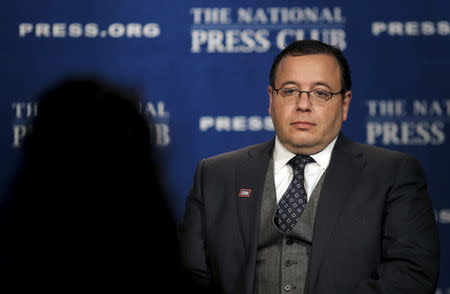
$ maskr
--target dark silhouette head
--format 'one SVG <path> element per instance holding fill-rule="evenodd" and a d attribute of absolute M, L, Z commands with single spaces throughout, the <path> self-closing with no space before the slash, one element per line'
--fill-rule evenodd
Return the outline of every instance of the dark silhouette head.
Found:
<path fill-rule="evenodd" d="M 120 283 L 130 285 L 149 286 L 149 277 L 162 281 L 177 272 L 179 260 L 175 226 L 160 183 L 159 169 L 154 160 L 149 123 L 138 111 L 139 100 L 106 82 L 89 79 L 71 79 L 58 84 L 45 92 L 39 99 L 38 115 L 33 122 L 31 132 L 25 141 L 23 162 L 13 188 L 7 227 L 10 233 L 8 245 L 8 263 L 16 276 L 25 277 L 43 285 L 66 285 L 67 290 L 93 283 L 100 286 L 113 288 Z M 156 267 L 156 273 L 151 274 Z"/>

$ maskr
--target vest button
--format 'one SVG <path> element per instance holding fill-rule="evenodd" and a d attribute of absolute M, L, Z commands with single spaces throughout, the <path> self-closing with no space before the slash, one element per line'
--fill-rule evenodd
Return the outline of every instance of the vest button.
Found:
<path fill-rule="evenodd" d="M 293 239 L 289 238 L 286 240 L 286 245 L 289 246 L 291 246 L 293 243 L 294 242 Z"/>
<path fill-rule="evenodd" d="M 289 285 L 285 285 L 284 289 L 287 293 L 288 292 L 293 288 Z"/>

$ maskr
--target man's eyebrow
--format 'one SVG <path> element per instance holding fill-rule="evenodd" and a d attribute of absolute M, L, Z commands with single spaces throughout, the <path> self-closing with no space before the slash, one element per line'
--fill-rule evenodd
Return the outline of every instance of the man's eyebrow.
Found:
<path fill-rule="evenodd" d="M 300 86 L 299 85 L 297 82 L 293 81 L 287 81 L 283 83 L 280 85 L 280 88 L 286 85 L 291 85 L 291 84 L 296 86 Z"/>
<path fill-rule="evenodd" d="M 328 89 L 332 89 L 328 83 L 322 81 L 312 82 L 313 87 L 314 86 L 324 86 L 328 88 Z M 286 81 L 280 85 L 280 88 L 287 85 L 294 85 L 298 87 L 300 87 L 300 84 L 295 81 Z"/>
<path fill-rule="evenodd" d="M 319 81 L 314 83 L 312 83 L 316 86 L 324 86 L 330 89 L 331 89 L 330 85 L 325 82 Z"/>

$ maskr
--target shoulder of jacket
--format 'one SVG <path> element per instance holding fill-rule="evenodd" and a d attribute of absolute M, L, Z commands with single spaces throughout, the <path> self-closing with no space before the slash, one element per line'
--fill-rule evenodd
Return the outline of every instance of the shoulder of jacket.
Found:
<path fill-rule="evenodd" d="M 228 152 L 222 153 L 205 159 L 201 160 L 206 163 L 212 163 L 216 162 L 229 161 L 240 160 L 246 158 L 251 155 L 256 154 L 261 154 L 270 153 L 273 148 L 274 140 L 270 140 L 265 142 L 248 146 L 235 150 Z"/>

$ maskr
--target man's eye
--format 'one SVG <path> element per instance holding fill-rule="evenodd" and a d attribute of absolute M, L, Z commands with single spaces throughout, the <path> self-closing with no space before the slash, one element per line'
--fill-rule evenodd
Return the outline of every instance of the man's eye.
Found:
<path fill-rule="evenodd" d="M 285 89 L 282 89 L 282 91 L 283 95 L 287 96 L 291 96 L 296 94 L 297 92 L 298 91 L 294 88 L 289 88 Z"/>
<path fill-rule="evenodd" d="M 329 92 L 320 90 L 316 90 L 318 91 L 314 91 L 314 93 L 317 97 L 322 98 L 327 98 L 329 96 Z"/>

